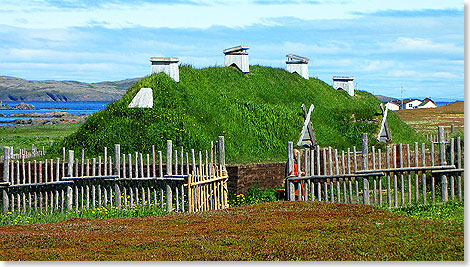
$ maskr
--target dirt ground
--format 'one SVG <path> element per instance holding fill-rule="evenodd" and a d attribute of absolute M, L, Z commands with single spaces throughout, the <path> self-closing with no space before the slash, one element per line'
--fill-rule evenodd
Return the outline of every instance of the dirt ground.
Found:
<path fill-rule="evenodd" d="M 446 131 L 450 131 L 450 125 L 453 123 L 456 131 L 464 129 L 464 101 L 457 101 L 442 107 L 434 108 L 403 110 L 395 111 L 395 112 L 401 119 L 414 128 L 420 133 L 425 134 L 436 134 L 438 126 L 444 126 Z"/>

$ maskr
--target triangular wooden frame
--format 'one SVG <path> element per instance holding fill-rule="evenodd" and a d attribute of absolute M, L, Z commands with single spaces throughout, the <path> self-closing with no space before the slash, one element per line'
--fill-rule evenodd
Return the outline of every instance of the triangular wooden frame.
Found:
<path fill-rule="evenodd" d="M 299 139 L 296 146 L 312 147 L 316 145 L 316 139 L 314 134 L 312 125 L 310 120 L 311 114 L 314 108 L 314 105 L 312 104 L 307 112 L 306 108 L 304 104 L 301 105 L 302 109 L 304 113 L 305 120 L 303 126 Z"/>
<path fill-rule="evenodd" d="M 384 107 L 382 103 L 381 102 L 380 106 L 383 113 L 383 118 L 381 124 L 381 126 L 377 139 L 378 142 L 387 143 L 385 142 L 390 142 L 392 139 L 390 131 L 387 120 L 388 111 L 388 107 L 385 106 L 385 109 Z"/>

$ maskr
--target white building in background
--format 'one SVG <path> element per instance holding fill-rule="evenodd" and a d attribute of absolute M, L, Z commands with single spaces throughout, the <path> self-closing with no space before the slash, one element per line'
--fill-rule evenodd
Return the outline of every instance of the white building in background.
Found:
<path fill-rule="evenodd" d="M 405 99 L 401 102 L 403 102 L 403 106 L 402 109 L 413 109 L 418 107 L 418 106 L 423 102 L 417 99 Z"/>
<path fill-rule="evenodd" d="M 343 90 L 347 91 L 350 96 L 354 96 L 354 77 L 350 76 L 333 76 L 333 88 L 337 90 Z"/>
<path fill-rule="evenodd" d="M 385 105 L 389 110 L 396 111 L 400 109 L 400 108 L 399 104 L 398 104 L 394 102 L 389 102 Z"/>
<path fill-rule="evenodd" d="M 230 66 L 234 66 L 238 68 L 241 72 L 245 73 L 249 73 L 249 60 L 247 50 L 250 48 L 247 46 L 240 46 L 242 45 L 230 48 L 223 50 L 224 55 L 224 66 L 226 67 Z"/>
<path fill-rule="evenodd" d="M 427 98 L 426 98 L 422 101 L 423 102 L 416 107 L 418 108 L 436 108 L 437 106 L 431 99 Z"/>
<path fill-rule="evenodd" d="M 308 80 L 309 78 L 308 67 L 308 63 L 309 59 L 308 58 L 292 54 L 288 54 L 287 56 L 286 54 L 287 59 L 286 64 L 286 70 L 291 73 L 296 73 L 298 74 L 302 77 Z"/>
<path fill-rule="evenodd" d="M 155 73 L 163 72 L 165 73 L 176 82 L 179 82 L 179 68 L 178 64 L 180 60 L 179 59 L 178 57 L 171 58 L 159 57 L 154 57 L 150 58 L 151 65 L 151 69 L 150 73 L 151 75 Z"/>

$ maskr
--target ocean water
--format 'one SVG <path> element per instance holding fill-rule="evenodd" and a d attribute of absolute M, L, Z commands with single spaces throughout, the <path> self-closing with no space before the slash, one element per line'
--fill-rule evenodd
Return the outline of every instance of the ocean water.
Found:
<path fill-rule="evenodd" d="M 442 106 L 446 106 L 448 104 L 453 103 L 455 102 L 435 102 L 435 103 L 438 107 Z"/>
<path fill-rule="evenodd" d="M 9 115 L 23 114 L 32 112 L 43 113 L 50 112 L 63 111 L 73 115 L 80 115 L 91 114 L 103 109 L 111 102 L 40 102 L 18 101 L 4 101 L 2 105 L 7 105 L 11 107 L 16 105 L 22 102 L 27 104 L 31 104 L 35 106 L 38 110 L 0 110 L 0 114 L 6 115 L 4 117 L 0 117 L 0 126 L 10 125 L 15 124 L 10 122 L 17 120 L 16 119 L 28 120 L 32 117 L 18 117 L 14 116 L 10 117 L 6 117 Z M 43 118 L 50 118 L 48 117 L 40 117 Z"/>

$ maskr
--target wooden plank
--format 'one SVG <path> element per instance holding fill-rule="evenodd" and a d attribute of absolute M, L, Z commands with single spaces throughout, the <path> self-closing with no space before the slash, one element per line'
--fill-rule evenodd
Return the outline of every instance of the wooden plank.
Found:
<path fill-rule="evenodd" d="M 321 183 L 319 182 L 317 182 L 317 199 L 318 201 L 322 201 L 321 192 Z"/>
<path fill-rule="evenodd" d="M 454 151 L 455 143 L 454 138 L 451 138 L 450 141 L 450 165 L 454 165 L 455 157 Z M 455 194 L 454 181 L 454 177 L 452 174 L 449 178 L 450 182 L 450 198 L 453 202 L 455 199 Z"/>
<path fill-rule="evenodd" d="M 423 204 L 426 205 L 427 203 L 426 186 L 426 172 L 424 171 L 422 171 L 422 192 Z M 425 156 L 426 155 L 425 150 L 425 143 L 422 143 L 421 146 L 422 166 L 423 167 L 427 166 L 426 165 Z"/>
<path fill-rule="evenodd" d="M 132 176 L 132 158 L 131 154 L 128 154 L 128 174 L 129 178 L 132 178 L 133 174 Z"/>
<path fill-rule="evenodd" d="M 341 197 L 340 184 L 339 180 L 336 180 L 337 197 L 337 203 L 341 203 Z"/>
<path fill-rule="evenodd" d="M 172 140 L 167 140 L 167 144 L 166 159 L 166 173 L 167 175 L 171 175 L 172 173 Z"/>
<path fill-rule="evenodd" d="M 350 174 L 351 173 L 350 154 L 350 148 L 347 148 L 347 168 L 348 172 L 346 173 Z"/>
<path fill-rule="evenodd" d="M 412 187 L 411 174 L 412 173 L 408 172 L 408 188 L 407 186 L 408 192 L 408 204 L 411 204 L 412 202 L 411 197 L 412 199 Z M 410 148 L 409 144 L 406 144 L 407 156 L 407 166 L 409 167 L 411 166 L 410 153 Z"/>
<path fill-rule="evenodd" d="M 376 166 L 376 159 L 375 146 L 373 146 L 371 147 L 372 157 L 372 169 L 377 169 Z"/>
<path fill-rule="evenodd" d="M 225 166 L 225 149 L 224 140 L 224 136 L 218 136 L 218 142 L 219 150 L 218 148 L 219 158 L 219 165 L 224 166 Z"/>
<path fill-rule="evenodd" d="M 330 179 L 347 178 L 366 177 L 378 176 L 382 176 L 385 175 L 385 172 L 380 171 L 377 171 L 369 173 L 347 174 L 329 175 L 316 175 L 299 177 L 291 176 L 286 179 L 290 181 L 296 180 L 300 180 L 319 179 Z"/>
<path fill-rule="evenodd" d="M 125 178 L 126 178 L 127 175 L 126 170 L 127 172 L 126 167 L 126 156 L 127 156 L 126 154 L 122 154 L 122 177 Z"/>
<path fill-rule="evenodd" d="M 460 169 L 462 168 L 461 163 L 462 161 L 461 156 L 462 158 L 461 147 L 461 143 L 460 136 L 458 136 L 456 141 L 457 145 L 456 149 L 457 159 L 457 168 Z M 459 175 L 457 177 L 457 187 L 458 201 L 462 201 L 462 177 L 463 176 Z"/>
<path fill-rule="evenodd" d="M 175 148 L 174 153 L 174 174 L 178 174 L 178 152 Z M 206 152 L 206 159 L 207 157 L 207 150 Z"/>
<path fill-rule="evenodd" d="M 297 177 L 299 177 L 300 179 L 302 171 L 301 170 L 301 161 L 302 163 L 300 151 L 297 151 L 297 155 L 296 156 L 298 164 L 297 165 Z M 302 200 L 302 194 L 301 181 L 297 182 L 297 189 L 298 195 L 296 200 Z"/>
<path fill-rule="evenodd" d="M 338 154 L 338 150 L 336 149 L 334 150 L 335 170 L 335 174 L 339 174 L 339 169 Z"/>
<path fill-rule="evenodd" d="M 391 178 L 389 173 L 388 172 L 386 176 L 387 182 L 387 202 L 389 207 L 393 206 L 392 205 L 391 198 Z M 386 169 L 389 169 L 390 167 L 390 146 L 387 146 L 386 149 Z"/>
<path fill-rule="evenodd" d="M 415 175 L 415 185 L 414 183 L 415 191 L 415 197 L 414 195 L 415 200 L 415 204 L 418 204 L 419 202 L 419 176 L 417 172 Z M 419 167 L 419 155 L 418 142 L 415 142 L 414 145 L 414 162 L 415 167 Z"/>
<path fill-rule="evenodd" d="M 134 155 L 135 157 L 135 164 L 134 168 L 135 168 L 134 174 L 134 178 L 141 178 L 141 176 L 139 176 L 139 153 L 137 152 L 136 151 Z"/>
<path fill-rule="evenodd" d="M 318 145 L 316 147 L 316 165 L 317 175 L 320 175 L 321 170 L 320 167 L 320 149 Z"/>
<path fill-rule="evenodd" d="M 404 181 L 404 177 L 403 173 L 400 173 L 400 195 L 401 205 L 404 206 L 405 204 L 404 195 L 405 197 L 404 186 L 405 188 Z M 400 168 L 402 168 L 404 167 L 403 160 L 403 144 L 400 143 L 398 149 L 399 158 L 400 164 L 399 163 Z"/>
<path fill-rule="evenodd" d="M 341 172 L 342 174 L 346 174 L 345 163 L 345 153 L 343 149 L 341 152 L 341 167 L 342 165 Z"/>
<path fill-rule="evenodd" d="M 189 159 L 189 154 L 190 153 L 186 152 L 186 174 L 188 175 L 190 174 Z"/>
<path fill-rule="evenodd" d="M 150 177 L 150 155 L 148 154 L 146 154 L 146 177 Z M 154 175 L 153 177 L 155 177 Z"/>
<path fill-rule="evenodd" d="M 330 180 L 330 201 L 331 203 L 335 203 L 334 194 L 333 186 L 333 182 L 334 181 Z"/>
<path fill-rule="evenodd" d="M 382 206 L 383 202 L 382 189 L 382 179 L 379 175 L 378 183 L 379 197 L 379 206 Z M 377 151 L 378 151 L 378 169 L 382 169 L 382 162 L 381 157 L 382 155 L 380 147 Z"/>
<path fill-rule="evenodd" d="M 183 175 L 184 173 L 184 151 L 182 145 L 180 148 L 180 174 Z"/>
<path fill-rule="evenodd" d="M 353 154 L 354 172 L 356 172 L 358 168 L 357 167 L 357 153 L 356 148 L 357 147 L 353 146 Z"/>
<path fill-rule="evenodd" d="M 377 177 L 373 177 L 373 204 L 376 205 L 378 204 L 377 195 L 378 194 L 377 189 Z"/>
<path fill-rule="evenodd" d="M 332 156 L 332 148 L 330 147 L 328 147 L 328 168 L 329 172 L 328 173 L 329 175 L 333 175 L 333 171 Z"/>
<path fill-rule="evenodd" d="M 398 207 L 398 187 L 397 176 L 395 172 L 394 175 L 394 206 L 397 207 Z M 392 159 L 393 163 L 393 168 L 396 168 L 397 166 L 396 162 L 397 156 L 397 148 L 394 144 L 393 147 L 393 155 Z"/>
<path fill-rule="evenodd" d="M 363 133 L 362 136 L 362 150 L 361 154 L 362 158 L 362 170 L 368 170 L 368 142 L 367 133 Z"/>
<path fill-rule="evenodd" d="M 439 156 L 439 161 L 441 166 L 446 165 L 447 165 L 446 158 L 445 146 L 444 141 L 445 143 L 444 134 L 444 130 L 442 126 L 438 126 Z M 448 184 L 447 177 L 446 175 L 442 175 L 440 176 L 441 184 L 441 201 L 445 203 L 446 202 L 448 201 Z"/>
<path fill-rule="evenodd" d="M 104 174 L 105 176 L 108 175 L 107 166 L 108 157 L 107 156 L 107 147 L 104 147 L 104 157 L 103 155 L 104 163 Z"/>
<path fill-rule="evenodd" d="M 141 178 L 145 177 L 144 168 L 143 154 L 141 153 L 139 153 L 140 167 L 140 176 L 137 177 Z"/>
<path fill-rule="evenodd" d="M 157 177 L 156 174 L 156 158 L 155 149 L 155 145 L 152 145 L 152 165 L 153 177 Z M 155 204 L 156 206 L 156 203 Z"/>
<path fill-rule="evenodd" d="M 328 186 L 326 180 L 324 182 L 324 190 L 325 202 L 329 202 L 328 197 Z"/>

